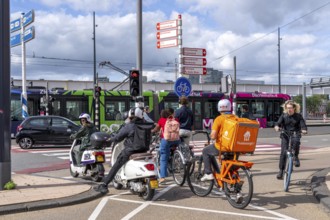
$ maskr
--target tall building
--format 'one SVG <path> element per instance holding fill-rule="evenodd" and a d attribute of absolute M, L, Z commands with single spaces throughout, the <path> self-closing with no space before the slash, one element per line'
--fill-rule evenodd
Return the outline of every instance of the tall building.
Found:
<path fill-rule="evenodd" d="M 212 69 L 214 68 L 207 68 L 207 74 L 205 75 L 189 75 L 189 77 L 188 77 L 191 83 L 195 84 L 204 83 L 220 83 L 223 76 L 223 71 Z"/>

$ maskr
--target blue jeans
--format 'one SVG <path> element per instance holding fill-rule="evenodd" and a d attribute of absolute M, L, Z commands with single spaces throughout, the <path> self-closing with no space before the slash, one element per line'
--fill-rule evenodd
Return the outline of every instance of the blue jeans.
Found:
<path fill-rule="evenodd" d="M 170 153 L 170 148 L 174 145 L 178 145 L 180 142 L 180 140 L 174 141 L 168 141 L 163 138 L 162 140 L 161 138 L 160 149 L 160 178 L 165 178 L 167 175 L 167 169 L 168 161 Z"/>

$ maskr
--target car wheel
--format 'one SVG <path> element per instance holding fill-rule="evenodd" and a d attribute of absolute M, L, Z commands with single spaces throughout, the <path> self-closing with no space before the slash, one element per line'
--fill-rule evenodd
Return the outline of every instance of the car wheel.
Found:
<path fill-rule="evenodd" d="M 24 149 L 28 149 L 32 148 L 33 144 L 33 142 L 31 138 L 29 137 L 23 137 L 25 138 L 21 138 L 18 143 L 21 148 Z"/>

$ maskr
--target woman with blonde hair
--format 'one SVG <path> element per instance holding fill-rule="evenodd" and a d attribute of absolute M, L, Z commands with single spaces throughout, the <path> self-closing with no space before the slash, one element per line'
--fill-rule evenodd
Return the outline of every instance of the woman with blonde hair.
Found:
<path fill-rule="evenodd" d="M 291 133 L 295 131 L 296 135 L 292 136 L 292 144 L 294 151 L 294 163 L 295 167 L 300 167 L 300 161 L 298 157 L 300 148 L 300 142 L 301 136 L 300 132 L 306 135 L 307 131 L 307 127 L 304 119 L 300 113 L 300 105 L 292 100 L 289 100 L 284 103 L 283 107 L 284 109 L 283 113 L 275 125 L 275 130 L 278 131 L 281 129 Z M 282 179 L 286 156 L 286 151 L 288 148 L 289 141 L 289 137 L 285 135 L 281 134 L 281 152 L 279 160 L 279 172 L 276 179 Z"/>

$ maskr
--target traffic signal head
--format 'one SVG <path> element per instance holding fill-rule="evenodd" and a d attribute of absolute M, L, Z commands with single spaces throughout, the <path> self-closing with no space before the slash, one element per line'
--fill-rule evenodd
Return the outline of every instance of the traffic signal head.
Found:
<path fill-rule="evenodd" d="M 101 93 L 101 89 L 102 91 L 101 87 L 97 86 L 95 88 L 95 97 L 99 97 Z"/>
<path fill-rule="evenodd" d="M 130 91 L 130 95 L 136 97 L 134 96 L 139 96 L 140 92 L 140 88 L 139 90 L 140 85 L 138 84 L 140 84 L 139 80 L 140 78 L 140 74 L 139 70 L 130 70 L 129 75 L 129 81 Z"/>

